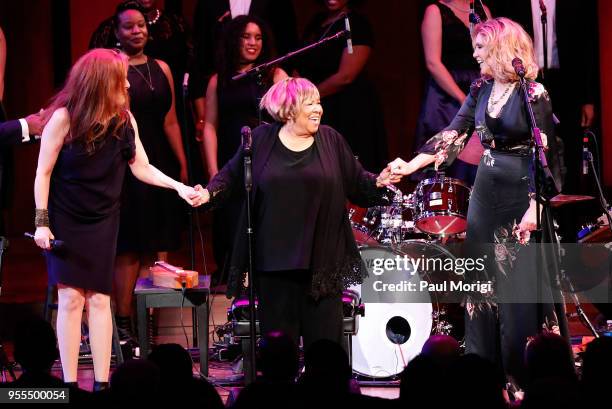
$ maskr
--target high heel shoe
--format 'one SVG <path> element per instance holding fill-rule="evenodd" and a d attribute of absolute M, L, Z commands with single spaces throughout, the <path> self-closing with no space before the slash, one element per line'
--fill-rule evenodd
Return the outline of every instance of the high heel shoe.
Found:
<path fill-rule="evenodd" d="M 109 389 L 109 382 L 104 382 L 94 381 L 93 388 L 93 392 L 97 392 Z"/>

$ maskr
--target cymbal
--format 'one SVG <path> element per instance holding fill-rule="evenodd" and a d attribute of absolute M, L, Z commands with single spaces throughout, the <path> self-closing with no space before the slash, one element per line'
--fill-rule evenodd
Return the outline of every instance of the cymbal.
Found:
<path fill-rule="evenodd" d="M 551 199 L 550 202 L 551 206 L 555 208 L 568 204 L 576 203 L 586 201 L 593 200 L 596 198 L 592 196 L 582 195 L 573 195 L 559 194 Z"/>

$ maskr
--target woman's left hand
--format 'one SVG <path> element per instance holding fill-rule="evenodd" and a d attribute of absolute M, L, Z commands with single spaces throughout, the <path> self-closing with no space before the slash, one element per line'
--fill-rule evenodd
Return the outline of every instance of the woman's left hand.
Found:
<path fill-rule="evenodd" d="M 383 169 L 376 179 L 376 185 L 378 188 L 389 185 L 397 183 L 401 180 L 402 175 L 396 173 L 392 173 L 390 165 Z"/>

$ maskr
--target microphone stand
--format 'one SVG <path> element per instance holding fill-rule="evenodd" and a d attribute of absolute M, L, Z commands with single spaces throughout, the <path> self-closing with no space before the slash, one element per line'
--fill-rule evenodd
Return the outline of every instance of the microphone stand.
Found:
<path fill-rule="evenodd" d="M 262 75 L 266 70 L 272 66 L 278 65 L 292 58 L 305 52 L 318 47 L 328 42 L 351 34 L 349 31 L 345 29 L 327 37 L 325 37 L 316 42 L 297 50 L 292 51 L 283 56 L 277 58 L 268 62 L 262 63 L 242 73 L 236 75 L 231 78 L 235 81 L 249 76 L 258 75 Z"/>
<path fill-rule="evenodd" d="M 542 36 L 543 50 L 543 62 L 542 75 L 542 79 L 545 79 L 548 72 L 548 54 L 547 31 L 547 10 L 543 2 L 544 1 L 540 1 L 541 17 Z"/>
<path fill-rule="evenodd" d="M 549 168 L 544 151 L 544 146 L 542 141 L 541 132 L 536 122 L 535 117 L 531 103 L 529 99 L 528 86 L 527 82 L 524 77 L 524 70 L 521 72 L 515 68 L 519 77 L 519 81 L 525 107 L 528 114 L 528 126 L 530 127 L 532 139 L 532 149 L 534 168 L 535 199 L 536 203 L 536 228 L 535 233 L 536 255 L 536 270 L 538 275 L 537 284 L 537 297 L 538 312 L 541 317 L 541 305 L 542 283 L 541 275 L 542 267 L 541 247 L 542 239 L 542 226 L 541 213 L 542 203 L 540 203 L 540 195 L 541 189 L 539 175 L 544 174 L 544 170 Z"/>
<path fill-rule="evenodd" d="M 247 225 L 248 255 L 248 265 L 247 278 L 249 285 L 248 298 L 249 296 L 249 330 L 250 342 L 249 346 L 250 358 L 249 373 L 246 375 L 251 382 L 255 381 L 257 372 L 256 369 L 256 323 L 254 282 L 253 265 L 253 234 L 252 215 L 251 196 L 253 183 L 252 182 L 252 154 L 250 138 L 250 131 L 247 139 L 247 143 L 244 143 L 244 184 L 246 195 Z"/>
<path fill-rule="evenodd" d="M 190 143 L 188 135 L 189 130 L 187 122 L 188 114 L 187 108 L 188 104 L 187 98 L 188 90 L 187 78 L 182 85 L 182 111 L 183 129 L 182 133 L 183 145 L 186 157 L 188 178 L 188 184 L 193 186 L 193 169 L 192 167 Z M 194 220 L 195 212 L 192 206 L 188 206 L 187 214 L 188 218 L 188 238 L 190 253 L 190 269 L 195 271 L 195 259 Z M 197 326 L 198 325 L 196 308 L 192 309 L 192 339 L 194 348 L 198 345 Z"/>

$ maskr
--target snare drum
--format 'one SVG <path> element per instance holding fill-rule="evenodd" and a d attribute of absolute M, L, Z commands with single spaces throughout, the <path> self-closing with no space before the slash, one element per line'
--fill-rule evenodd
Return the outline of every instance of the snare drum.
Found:
<path fill-rule="evenodd" d="M 425 179 L 418 184 L 414 193 L 415 201 L 415 216 L 414 218 L 416 226 L 419 230 L 436 235 L 445 235 L 463 233 L 467 228 L 467 214 L 469 201 L 471 190 L 469 186 L 459 179 L 444 177 L 433 177 L 435 178 Z"/>

